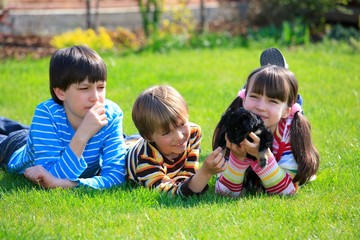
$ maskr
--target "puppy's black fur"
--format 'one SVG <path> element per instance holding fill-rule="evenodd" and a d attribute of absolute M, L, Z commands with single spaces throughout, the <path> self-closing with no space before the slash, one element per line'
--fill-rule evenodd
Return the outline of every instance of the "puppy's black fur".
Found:
<path fill-rule="evenodd" d="M 266 165 L 267 161 L 265 153 L 268 148 L 272 149 L 273 136 L 272 132 L 264 126 L 264 124 L 260 117 L 248 111 L 241 107 L 235 109 L 228 109 L 222 117 L 221 121 L 224 121 L 225 132 L 229 141 L 237 145 L 245 139 L 245 138 L 251 142 L 254 142 L 249 135 L 250 131 L 254 133 L 260 138 L 259 151 L 260 158 L 259 161 L 260 166 L 263 167 Z M 247 154 L 247 157 L 256 160 L 254 156 Z"/>
<path fill-rule="evenodd" d="M 220 120 L 220 124 L 225 127 L 222 129 L 223 139 L 219 142 L 219 146 L 223 148 L 226 146 L 226 142 L 223 136 L 226 134 L 229 141 L 235 144 L 238 144 L 244 140 L 245 138 L 251 142 L 254 142 L 249 135 L 250 131 L 254 133 L 260 138 L 259 152 L 260 156 L 259 163 L 262 168 L 267 164 L 267 158 L 265 157 L 265 153 L 268 148 L 272 149 L 273 135 L 271 131 L 265 127 L 263 121 L 256 115 L 248 111 L 241 107 L 227 110 Z M 255 194 L 258 193 L 264 193 L 265 189 L 262 184 L 260 179 L 257 174 L 249 166 L 245 173 L 243 187 L 242 195 L 245 195 L 247 192 Z M 253 156 L 247 153 L 247 157 L 255 160 L 257 159 Z"/>

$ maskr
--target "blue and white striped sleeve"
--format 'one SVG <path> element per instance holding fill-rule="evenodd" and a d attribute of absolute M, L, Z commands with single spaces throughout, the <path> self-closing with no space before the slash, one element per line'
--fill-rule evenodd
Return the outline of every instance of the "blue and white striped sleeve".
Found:
<path fill-rule="evenodd" d="M 108 188 L 113 186 L 117 186 L 125 182 L 125 171 L 126 173 L 125 164 L 126 148 L 123 136 L 122 124 L 122 120 L 123 116 L 121 111 L 107 126 L 105 138 L 103 142 L 103 149 L 101 165 L 101 171 L 99 176 L 95 176 L 91 178 L 84 178 L 80 179 L 80 185 L 88 186 L 94 188 L 100 189 L 104 188 Z"/>
<path fill-rule="evenodd" d="M 78 159 L 69 146 L 71 133 L 69 133 L 66 124 L 66 116 L 61 114 L 61 110 L 54 104 L 52 105 L 44 105 L 37 108 L 34 115 L 30 131 L 30 136 L 32 144 L 35 162 L 34 165 L 41 165 L 54 176 L 59 178 L 73 180 L 77 179 L 80 174 L 86 169 L 87 165 L 83 158 Z"/>

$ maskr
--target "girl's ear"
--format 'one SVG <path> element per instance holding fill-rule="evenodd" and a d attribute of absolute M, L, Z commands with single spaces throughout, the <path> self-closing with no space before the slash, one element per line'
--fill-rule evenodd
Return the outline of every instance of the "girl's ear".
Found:
<path fill-rule="evenodd" d="M 285 107 L 283 111 L 282 118 L 288 118 L 290 116 L 291 112 L 291 107 Z"/>
<path fill-rule="evenodd" d="M 65 99 L 65 92 L 59 88 L 53 88 L 54 93 L 55 93 L 59 100 L 64 101 Z"/>

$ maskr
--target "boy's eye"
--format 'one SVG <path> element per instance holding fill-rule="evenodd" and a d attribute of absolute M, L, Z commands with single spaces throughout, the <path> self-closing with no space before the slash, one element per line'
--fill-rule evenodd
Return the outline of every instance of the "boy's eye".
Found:
<path fill-rule="evenodd" d="M 188 119 L 184 119 L 182 123 L 181 121 L 181 123 L 177 125 L 177 128 L 181 128 L 187 125 L 188 123 Z"/>
<path fill-rule="evenodd" d="M 166 131 L 168 132 L 164 132 L 163 131 L 162 136 L 166 136 L 166 135 L 170 134 L 170 131 Z"/>

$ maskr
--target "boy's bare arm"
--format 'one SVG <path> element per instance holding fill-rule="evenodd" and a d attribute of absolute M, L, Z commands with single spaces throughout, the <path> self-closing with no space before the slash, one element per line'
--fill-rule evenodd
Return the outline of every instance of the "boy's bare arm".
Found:
<path fill-rule="evenodd" d="M 213 175 L 218 173 L 224 171 L 226 167 L 226 163 L 222 153 L 222 151 L 221 147 L 219 147 L 213 151 L 205 160 L 202 166 L 199 170 L 191 179 L 189 183 L 189 187 L 192 191 L 197 193 L 203 191 L 203 190 L 208 183 L 210 179 Z"/>

